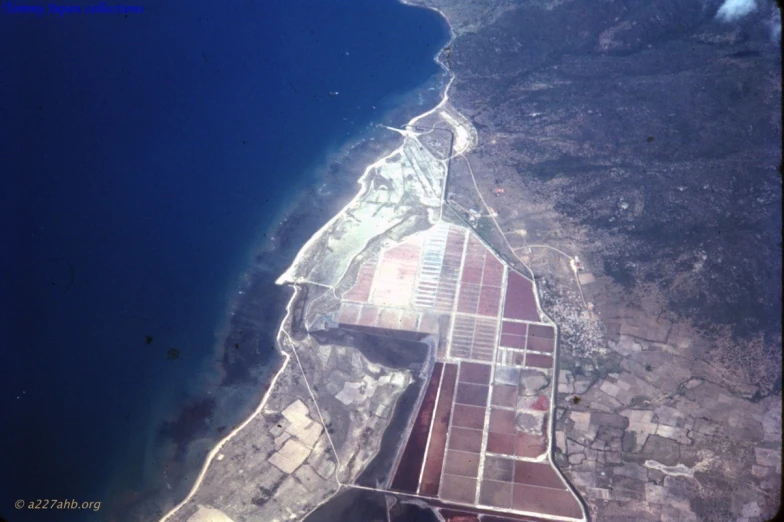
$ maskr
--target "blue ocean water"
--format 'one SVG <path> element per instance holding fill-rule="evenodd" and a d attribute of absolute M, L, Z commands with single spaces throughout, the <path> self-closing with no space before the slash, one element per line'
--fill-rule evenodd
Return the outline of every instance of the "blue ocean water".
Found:
<path fill-rule="evenodd" d="M 38 520 L 42 513 L 13 509 L 16 499 L 68 498 L 104 502 L 100 512 L 59 512 L 48 520 L 120 520 L 106 492 L 144 489 L 160 423 L 174 415 L 198 389 L 213 361 L 217 330 L 225 319 L 252 249 L 265 242 L 267 229 L 299 192 L 317 179 L 313 169 L 330 152 L 379 121 L 385 121 L 391 109 L 417 87 L 441 72 L 431 59 L 448 38 L 447 25 L 437 14 L 386 0 L 300 0 L 216 2 L 196 1 L 143 4 L 143 13 L 35 15 L 0 12 L 0 200 L 4 245 L 0 254 L 3 335 L 0 361 L 0 515 L 10 520 Z"/>

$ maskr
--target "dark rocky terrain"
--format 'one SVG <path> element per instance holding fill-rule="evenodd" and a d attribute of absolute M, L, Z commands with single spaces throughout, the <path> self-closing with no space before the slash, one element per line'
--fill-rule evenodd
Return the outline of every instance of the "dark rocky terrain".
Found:
<path fill-rule="evenodd" d="M 449 99 L 473 121 L 480 133 L 480 144 L 474 154 L 487 185 L 519 186 L 529 197 L 551 203 L 562 226 L 590 231 L 593 246 L 583 252 L 594 273 L 604 273 L 633 291 L 638 281 L 656 283 L 667 296 L 669 309 L 696 319 L 700 325 L 731 324 L 741 336 L 760 330 L 774 335 L 780 332 L 781 208 L 780 140 L 780 52 L 767 31 L 763 12 L 729 25 L 712 20 L 717 8 L 694 2 L 611 2 L 596 4 L 566 2 L 550 9 L 531 4 L 502 13 L 497 20 L 475 33 L 460 35 L 452 45 L 448 62 L 456 77 Z M 677 277 L 690 270 L 693 274 L 681 283 Z"/>
<path fill-rule="evenodd" d="M 597 520 L 656 519 L 761 520 L 773 514 L 779 505 L 781 463 L 780 422 L 781 398 L 781 90 L 780 17 L 773 4 L 757 2 L 757 10 L 732 21 L 716 20 L 721 1 L 498 2 L 415 0 L 417 4 L 439 8 L 452 24 L 456 36 L 439 58 L 455 75 L 448 101 L 472 121 L 478 133 L 478 146 L 466 155 L 483 200 L 497 212 L 496 225 L 483 217 L 477 227 L 494 246 L 501 231 L 517 255 L 536 273 L 543 306 L 559 325 L 561 338 L 556 460 L 583 495 Z M 481 208 L 462 157 L 453 161 L 450 199 L 468 207 Z M 565 258 L 534 245 L 550 245 L 582 260 L 593 281 L 579 288 Z M 667 468 L 672 462 L 692 470 Z"/>

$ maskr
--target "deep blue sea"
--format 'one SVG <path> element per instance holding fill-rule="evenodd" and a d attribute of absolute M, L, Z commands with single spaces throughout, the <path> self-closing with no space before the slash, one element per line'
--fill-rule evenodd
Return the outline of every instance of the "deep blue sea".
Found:
<path fill-rule="evenodd" d="M 181 414 L 206 381 L 220 380 L 215 348 L 254 251 L 268 241 L 266 234 L 301 191 L 319 181 L 318 168 L 330 152 L 368 132 L 375 122 L 403 124 L 390 116 L 398 103 L 417 104 L 423 89 L 442 74 L 432 58 L 448 38 L 448 27 L 436 13 L 399 4 L 394 0 L 240 0 L 229 2 L 193 0 L 134 4 L 144 7 L 143 13 L 36 15 L 0 11 L 0 256 L 2 306 L 0 364 L 0 516 L 8 520 L 124 520 L 117 506 L 139 501 L 138 490 L 154 496 L 161 470 L 152 456 L 161 452 L 160 424 Z M 15 500 L 67 498 L 104 503 L 99 512 L 38 512 L 14 509 Z M 256 405 L 242 399 L 237 407 L 249 411 Z M 272 278 L 255 287 L 271 288 Z"/>

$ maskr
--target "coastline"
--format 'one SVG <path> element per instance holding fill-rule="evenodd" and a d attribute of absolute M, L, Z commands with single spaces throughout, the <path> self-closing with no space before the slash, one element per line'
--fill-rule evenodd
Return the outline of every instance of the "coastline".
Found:
<path fill-rule="evenodd" d="M 326 195 L 322 191 L 328 184 L 326 172 L 331 166 L 341 165 L 358 155 L 374 157 L 378 162 L 396 152 L 401 147 L 401 137 L 396 133 L 382 132 L 378 138 L 366 136 L 375 132 L 366 130 L 323 158 L 319 183 L 311 185 L 276 216 L 275 224 L 267 233 L 272 244 L 252 249 L 250 258 L 263 263 L 263 256 L 271 254 L 278 255 L 288 253 L 291 249 L 301 252 L 347 208 L 366 188 L 363 180 L 373 165 L 365 167 L 359 177 L 345 182 L 344 191 L 327 189 Z M 268 374 L 262 384 L 263 394 L 254 411 L 215 443 L 201 465 L 196 479 L 185 497 L 173 507 L 167 510 L 160 521 L 164 522 L 176 514 L 197 492 L 210 466 L 222 447 L 258 416 L 267 403 L 278 379 L 290 367 L 291 353 L 281 347 L 280 337 L 286 333 L 284 327 L 290 319 L 292 308 L 300 290 L 296 283 L 288 285 L 283 279 L 288 269 L 276 281 L 277 287 L 292 286 L 293 290 L 285 306 L 286 313 L 278 323 L 275 346 L 265 370 Z M 403 0 L 397 0 L 402 4 L 412 7 L 431 9 L 441 15 L 449 30 L 449 39 L 432 58 L 441 67 L 441 73 L 435 76 L 443 85 L 440 90 L 439 101 L 433 108 L 410 118 L 404 126 L 412 125 L 443 107 L 448 100 L 448 92 L 453 80 L 453 75 L 441 60 L 442 51 L 451 44 L 455 36 L 453 29 L 441 11 L 430 7 L 417 5 Z M 317 215 L 331 213 L 330 219 L 303 242 L 293 244 L 291 229 L 300 224 L 299 218 L 313 218 Z M 228 307 L 229 311 L 216 332 L 216 356 L 227 349 L 223 340 L 229 335 L 235 310 L 241 306 L 241 300 L 235 295 Z M 313 211 L 306 201 L 315 197 L 334 196 L 335 203 Z M 240 295 L 248 285 L 251 272 L 259 272 L 259 265 L 255 265 L 241 277 L 243 282 L 238 285 Z M 397 112 L 415 112 L 406 105 L 389 109 L 384 117 Z M 406 99 L 421 90 L 421 86 L 405 94 Z M 215 387 L 219 386 L 224 375 L 219 375 Z M 375 128 L 385 127 L 391 130 L 398 130 L 376 123 Z M 364 159 L 353 164 L 367 165 Z M 290 266 L 296 263 L 298 253 Z"/>
<path fill-rule="evenodd" d="M 279 367 L 274 376 L 269 382 L 266 390 L 255 411 L 239 425 L 233 429 L 222 439 L 217 443 L 209 453 L 188 495 L 165 515 L 161 518 L 161 522 L 165 522 L 187 503 L 194 495 L 199 488 L 206 473 L 211 463 L 222 447 L 234 437 L 254 419 L 262 410 L 266 404 L 270 394 L 273 389 L 278 379 L 288 366 L 291 358 L 290 354 L 282 350 L 278 350 L 282 358 L 282 362 Z M 278 330 L 278 338 L 283 332 L 283 326 L 291 313 L 291 307 L 295 300 L 298 289 L 295 289 L 294 295 L 287 306 L 286 310 L 286 314 Z"/>
<path fill-rule="evenodd" d="M 549 405 L 549 412 L 547 446 L 546 458 L 543 454 L 542 459 L 550 462 L 557 473 L 568 486 L 568 488 L 577 499 L 580 504 L 580 508 L 583 512 L 584 519 L 589 513 L 588 503 L 577 493 L 577 482 L 570 482 L 566 477 L 565 470 L 571 473 L 572 469 L 561 460 L 557 465 L 556 451 L 559 439 L 555 435 L 563 435 L 563 429 L 559 434 L 555 418 L 556 408 L 556 403 L 555 399 L 558 387 L 558 381 L 554 378 L 550 385 L 550 394 L 552 398 Z M 220 441 L 219 446 L 211 450 L 209 456 L 201 470 L 197 482 L 193 487 L 189 496 L 191 499 L 198 490 L 202 480 L 209 469 L 210 464 L 217 453 L 217 450 L 239 433 L 243 428 L 249 424 L 264 406 L 269 399 L 269 390 L 271 390 L 278 378 L 287 370 L 297 372 L 296 368 L 288 366 L 291 352 L 297 357 L 297 352 L 296 347 L 289 346 L 284 348 L 283 343 L 278 343 L 275 352 L 279 352 L 284 355 L 284 360 L 274 378 L 271 382 L 270 387 L 265 393 L 261 403 L 255 413 L 249 417 L 238 427 L 234 430 L 224 439 Z M 308 289 L 298 283 L 306 280 L 290 277 L 296 272 L 295 268 L 300 256 L 298 255 L 286 271 L 278 279 L 277 284 L 281 287 L 292 285 L 294 288 L 294 295 L 290 298 L 286 308 L 286 314 L 279 326 L 277 335 L 280 340 L 282 334 L 286 334 L 286 328 L 292 317 L 296 320 L 296 313 L 293 317 L 290 313 L 296 302 L 295 300 L 300 292 Z M 554 320 L 549 318 L 552 317 L 559 321 L 564 319 L 556 312 L 546 313 L 543 308 L 545 297 L 540 298 L 540 292 L 544 292 L 547 287 L 545 284 L 537 285 L 534 282 L 534 294 L 537 308 L 543 318 L 548 319 L 555 324 Z M 455 78 L 454 74 L 447 70 L 449 77 L 449 81 L 443 90 L 442 99 L 436 107 L 427 112 L 414 117 L 409 121 L 408 125 L 414 124 L 448 103 L 449 95 L 449 89 L 452 85 Z M 554 366 L 553 371 L 555 376 L 559 375 L 559 369 L 563 367 L 560 358 L 560 354 L 564 352 L 563 337 L 556 323 L 555 338 L 555 345 L 553 350 Z M 300 252 L 304 252 L 308 247 L 316 242 L 318 237 L 326 232 L 339 214 L 333 216 L 333 217 L 306 241 Z M 366 168 L 362 174 L 356 181 L 359 186 L 358 191 L 350 201 L 349 205 L 356 200 L 358 196 L 368 189 L 367 183 L 368 173 L 371 166 Z M 430 8 L 443 16 L 449 26 L 451 37 L 446 46 L 450 45 L 455 37 L 451 26 L 443 13 L 439 10 L 435 8 Z M 165 517 L 163 520 L 167 520 L 180 507 L 188 502 L 187 496 L 181 504 Z M 435 60 L 443 68 L 440 58 L 444 56 L 444 51 L 443 49 L 436 54 Z M 403 4 L 412 5 L 410 1 L 404 0 L 400 0 Z M 569 368 L 568 363 L 568 349 L 566 349 L 567 363 L 566 368 Z M 405 135 L 406 130 L 399 130 L 400 134 Z M 315 399 L 311 391 L 311 398 Z M 417 5 L 417 7 L 427 7 L 425 6 Z M 476 187 L 476 179 L 474 179 L 474 184 Z M 539 267 L 537 267 L 537 272 L 540 272 Z M 302 370 L 302 366 L 300 362 L 300 370 Z M 487 206 L 483 199 L 482 203 Z M 579 289 L 579 278 L 577 284 Z M 286 498 L 284 495 L 279 498 Z M 473 178 L 473 171 L 471 175 Z"/>
<path fill-rule="evenodd" d="M 194 384 L 186 404 L 201 404 L 202 399 L 214 400 L 214 415 L 209 421 L 209 431 L 187 440 L 180 446 L 167 440 L 160 448 L 160 427 L 181 422 L 179 410 L 171 413 L 163 425 L 158 425 L 148 444 L 151 448 L 149 487 L 136 495 L 136 499 L 123 501 L 118 507 L 132 512 L 127 519 L 137 521 L 157 519 L 193 489 L 191 482 L 205 467 L 206 457 L 217 444 L 224 444 L 229 429 L 215 437 L 216 429 L 237 427 L 252 417 L 260 401 L 266 401 L 271 381 L 281 369 L 284 359 L 273 338 L 272 323 L 277 328 L 285 319 L 284 312 L 289 305 L 292 292 L 286 287 L 274 285 L 274 278 L 286 268 L 280 258 L 292 258 L 307 238 L 309 232 L 340 210 L 353 193 L 356 177 L 344 179 L 345 172 L 395 148 L 400 140 L 396 134 L 373 129 L 365 131 L 336 150 L 328 151 L 319 162 L 319 172 L 302 192 L 280 209 L 269 229 L 263 235 L 267 240 L 249 247 L 246 264 L 251 266 L 238 276 L 236 285 L 229 295 L 225 314 L 216 326 L 213 353 L 195 378 L 200 384 Z M 240 417 L 232 413 L 238 409 L 251 412 Z M 257 345 L 256 350 L 242 350 L 246 346 Z M 259 354 L 259 348 L 269 347 L 269 351 Z M 234 344 L 236 340 L 241 345 L 239 350 Z"/>

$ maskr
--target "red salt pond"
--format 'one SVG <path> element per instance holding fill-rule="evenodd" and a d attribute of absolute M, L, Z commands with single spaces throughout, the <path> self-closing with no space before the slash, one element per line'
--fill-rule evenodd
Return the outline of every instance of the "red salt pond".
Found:
<path fill-rule="evenodd" d="M 514 483 L 523 484 L 530 486 L 537 486 L 541 488 L 548 488 L 565 489 L 565 485 L 554 469 L 547 463 L 542 463 L 523 461 L 515 461 Z"/>
<path fill-rule="evenodd" d="M 452 425 L 454 426 L 480 430 L 484 428 L 485 408 L 479 407 L 456 404 L 454 407 Z"/>
<path fill-rule="evenodd" d="M 463 452 L 454 450 L 447 451 L 444 473 L 449 474 L 462 476 L 477 479 L 480 456 L 476 453 Z"/>
<path fill-rule="evenodd" d="M 502 333 L 501 340 L 501 346 L 512 348 L 516 348 L 521 349 L 525 348 L 526 338 L 522 336 L 510 334 Z"/>
<path fill-rule="evenodd" d="M 504 318 L 534 321 L 541 321 L 537 311 L 535 296 L 534 297 L 532 282 L 516 272 L 509 271 L 506 296 L 504 306 Z"/>
<path fill-rule="evenodd" d="M 368 305 L 363 307 L 360 313 L 358 324 L 365 326 L 375 326 L 378 318 L 379 313 L 379 309 L 373 306 Z"/>
<path fill-rule="evenodd" d="M 482 437 L 482 431 L 471 429 L 455 427 L 453 426 L 449 432 L 449 448 L 456 450 L 474 453 L 479 453 L 481 449 Z"/>
<path fill-rule="evenodd" d="M 457 364 L 445 364 L 444 367 L 440 393 L 433 420 L 433 424 L 419 491 L 420 494 L 434 496 L 438 493 L 448 430 L 451 414 L 451 410 L 457 378 Z"/>
<path fill-rule="evenodd" d="M 479 301 L 479 296 L 481 288 L 478 284 L 463 283 L 461 287 L 458 302 L 458 312 L 463 313 L 468 313 L 472 314 L 476 313 L 477 308 Z"/>
<path fill-rule="evenodd" d="M 482 267 L 474 267 L 466 266 L 463 270 L 461 281 L 463 283 L 467 283 L 479 285 L 481 283 L 482 275 Z"/>
<path fill-rule="evenodd" d="M 541 368 L 550 368 L 553 366 L 553 362 L 552 357 L 548 355 L 530 353 L 527 353 L 525 362 L 527 366 Z"/>
<path fill-rule="evenodd" d="M 343 295 L 343 299 L 364 302 L 368 301 L 373 279 L 375 275 L 377 260 L 374 259 L 365 263 L 360 267 L 355 285 Z"/>
<path fill-rule="evenodd" d="M 555 489 L 528 486 L 515 483 L 513 495 L 513 508 L 519 510 L 565 517 L 579 518 L 582 516 L 580 506 L 571 494 L 571 493 L 564 489 L 559 490 Z"/>
<path fill-rule="evenodd" d="M 492 408 L 490 414 L 489 431 L 496 433 L 516 434 L 515 416 L 515 412 L 510 410 L 503 410 Z"/>
<path fill-rule="evenodd" d="M 502 482 L 491 480 L 485 480 L 481 482 L 480 491 L 480 503 L 486 505 L 504 508 L 511 508 L 512 504 L 512 483 L 508 482 Z"/>
<path fill-rule="evenodd" d="M 485 259 L 482 283 L 483 285 L 487 285 L 499 287 L 502 285 L 503 273 L 503 265 L 492 254 L 488 253 Z"/>
<path fill-rule="evenodd" d="M 482 286 L 477 310 L 477 314 L 496 317 L 499 311 L 499 305 L 501 293 L 501 289 L 498 287 L 486 286 Z"/>
<path fill-rule="evenodd" d="M 516 455 L 520 457 L 535 458 L 539 456 L 547 450 L 547 442 L 544 436 L 537 436 L 519 432 L 517 436 L 516 447 Z"/>
<path fill-rule="evenodd" d="M 384 252 L 384 262 L 393 261 L 410 261 L 418 263 L 422 253 L 422 246 L 415 244 L 408 244 L 404 243 L 393 247 Z"/>
<path fill-rule="evenodd" d="M 515 437 L 509 434 L 490 432 L 487 439 L 486 450 L 487 452 L 496 453 L 507 455 L 515 455 Z"/>
<path fill-rule="evenodd" d="M 354 325 L 358 323 L 358 320 L 361 309 L 361 306 L 355 304 L 347 303 L 343 303 L 340 308 L 340 312 L 338 322 L 342 324 L 347 324 Z"/>
<path fill-rule="evenodd" d="M 552 339 L 536 337 L 529 336 L 528 339 L 527 349 L 533 351 L 537 351 L 550 353 L 553 352 L 554 344 L 554 340 Z"/>
<path fill-rule="evenodd" d="M 508 321 L 503 321 L 502 326 L 502 334 L 511 334 L 523 336 L 527 336 L 527 324 L 523 323 Z"/>
<path fill-rule="evenodd" d="M 479 522 L 479 515 L 482 515 L 481 522 L 544 522 L 550 520 L 528 515 L 501 514 L 497 511 L 492 511 L 487 509 L 477 508 L 453 507 L 455 506 L 445 507 L 440 506 L 450 506 L 445 502 L 432 501 L 431 503 L 436 507 L 440 507 L 439 512 L 446 522 Z"/>
<path fill-rule="evenodd" d="M 554 330 L 551 326 L 539 325 L 530 325 L 529 331 L 529 335 L 533 337 L 540 337 L 550 339 L 554 339 Z"/>
<path fill-rule="evenodd" d="M 463 362 L 460 367 L 460 382 L 467 382 L 476 384 L 487 385 L 490 380 L 491 366 L 487 364 L 482 364 Z"/>
<path fill-rule="evenodd" d="M 444 363 L 436 362 L 435 366 L 416 419 L 407 443 L 400 460 L 398 467 L 391 485 L 391 489 L 408 492 L 416 492 L 430 428 L 435 406 L 436 397 L 440 383 Z"/>
<path fill-rule="evenodd" d="M 442 480 L 441 488 L 439 493 L 439 497 L 445 500 L 449 500 L 457 502 L 474 504 L 475 499 L 476 483 L 476 479 L 465 477 L 445 474 Z"/>
<path fill-rule="evenodd" d="M 517 387 L 506 385 L 497 385 L 493 386 L 492 405 L 496 406 L 509 407 L 515 408 L 517 402 Z"/>
<path fill-rule="evenodd" d="M 462 382 L 458 384 L 456 399 L 456 403 L 457 403 L 475 406 L 487 406 L 488 386 L 485 386 Z"/>

